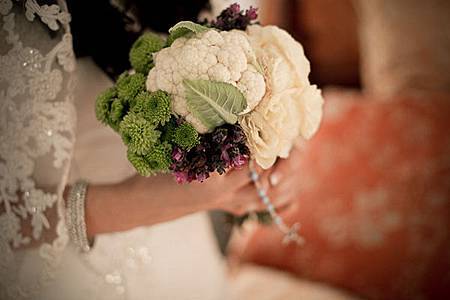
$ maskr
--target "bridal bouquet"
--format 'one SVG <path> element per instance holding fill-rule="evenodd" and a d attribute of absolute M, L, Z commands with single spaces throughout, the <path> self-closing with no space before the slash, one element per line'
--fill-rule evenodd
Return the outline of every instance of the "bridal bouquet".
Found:
<path fill-rule="evenodd" d="M 216 20 L 202 25 L 187 21 L 180 22 L 171 28 L 166 40 L 153 33 L 145 33 L 132 45 L 129 58 L 134 71 L 121 74 L 114 87 L 103 92 L 96 101 L 96 117 L 119 133 L 128 148 L 128 159 L 140 175 L 147 176 L 160 172 L 171 172 L 179 183 L 205 180 L 213 172 L 223 173 L 229 168 L 239 168 L 252 159 L 264 169 L 270 168 L 278 157 L 286 158 L 297 137 L 310 138 L 317 129 L 321 118 L 323 101 L 319 90 L 308 82 L 310 67 L 301 47 L 287 32 L 275 26 L 261 26 L 253 23 L 257 16 L 254 7 L 242 12 L 238 4 L 233 4 L 219 15 Z"/>
<path fill-rule="evenodd" d="M 257 16 L 256 9 L 241 10 L 238 4 L 233 4 L 219 15 L 216 20 L 199 24 L 188 21 L 179 22 L 170 29 L 166 40 L 153 33 L 144 33 L 132 46 L 129 56 L 133 71 L 122 74 L 114 86 L 99 95 L 96 104 L 96 117 L 119 133 L 128 148 L 128 159 L 140 175 L 147 176 L 161 172 L 171 172 L 179 183 L 205 180 L 214 172 L 221 174 L 230 168 L 238 168 L 244 165 L 251 159 L 264 169 L 270 168 L 279 157 L 286 158 L 298 137 L 310 138 L 318 128 L 321 119 L 323 102 L 320 91 L 308 81 L 310 66 L 303 52 L 302 46 L 285 31 L 275 26 L 261 26 L 255 23 Z"/>

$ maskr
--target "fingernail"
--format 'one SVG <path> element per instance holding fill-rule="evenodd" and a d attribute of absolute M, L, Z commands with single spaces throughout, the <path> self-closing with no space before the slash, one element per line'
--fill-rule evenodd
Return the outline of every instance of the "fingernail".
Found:
<path fill-rule="evenodd" d="M 275 174 L 271 174 L 269 178 L 270 183 L 272 186 L 276 186 L 280 181 L 281 177 L 278 173 L 273 173 Z"/>

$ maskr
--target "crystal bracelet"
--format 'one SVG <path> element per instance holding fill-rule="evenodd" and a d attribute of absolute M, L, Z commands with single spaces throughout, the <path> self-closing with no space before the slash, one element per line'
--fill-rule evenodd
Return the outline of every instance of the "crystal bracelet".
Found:
<path fill-rule="evenodd" d="M 85 218 L 85 200 L 88 183 L 84 180 L 80 180 L 74 184 L 69 192 L 67 203 L 66 216 L 66 220 L 69 236 L 72 241 L 80 251 L 87 252 L 90 250 L 91 246 L 87 237 L 87 232 Z"/>
<path fill-rule="evenodd" d="M 255 186 L 257 190 L 258 196 L 262 202 L 266 207 L 271 217 L 278 228 L 284 235 L 282 243 L 286 245 L 293 241 L 299 245 L 304 244 L 304 238 L 297 233 L 300 228 L 300 223 L 295 223 L 290 227 L 284 222 L 280 215 L 276 212 L 275 208 L 259 180 L 259 175 L 255 169 L 252 160 L 250 163 L 250 177 Z"/>

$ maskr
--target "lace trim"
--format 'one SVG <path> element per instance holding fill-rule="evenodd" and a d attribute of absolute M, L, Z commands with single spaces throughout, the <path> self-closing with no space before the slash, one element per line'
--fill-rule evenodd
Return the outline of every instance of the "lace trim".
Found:
<path fill-rule="evenodd" d="M 69 24 L 71 18 L 70 14 L 65 11 L 62 11 L 59 5 L 54 4 L 49 6 L 45 5 L 40 6 L 35 0 L 28 0 L 25 5 L 26 9 L 25 15 L 30 22 L 34 21 L 35 15 L 38 15 L 43 23 L 47 24 L 49 28 L 55 31 L 59 29 L 59 25 L 58 22 L 65 25 Z"/>
<path fill-rule="evenodd" d="M 68 240 L 64 222 L 62 194 L 67 175 L 74 142 L 75 109 L 69 92 L 64 99 L 57 99 L 65 84 L 71 89 L 72 81 L 65 82 L 64 72 L 74 71 L 75 63 L 72 48 L 72 38 L 68 25 L 71 16 L 66 10 L 65 5 L 40 5 L 34 0 L 26 0 L 25 5 L 25 16 L 31 23 L 36 16 L 52 30 L 57 31 L 62 25 L 64 32 L 61 40 L 45 55 L 35 48 L 24 46 L 15 28 L 15 15 L 12 11 L 14 3 L 10 0 L 0 0 L 0 11 L 3 21 L 2 29 L 6 34 L 6 41 L 11 47 L 5 55 L 0 56 L 0 84 L 5 87 L 0 90 L 0 114 L 0 207 L 0 248 L 3 257 L 0 261 L 0 276 L 2 280 L 2 286 L 0 290 L 0 299 L 11 298 L 17 299 L 27 297 L 39 290 L 42 285 L 49 281 Z M 23 287 L 10 275 L 19 272 L 16 265 L 16 255 L 14 248 L 29 244 L 32 240 L 39 241 L 44 231 L 50 229 L 51 225 L 47 215 L 49 208 L 56 208 L 58 217 L 56 228 L 56 238 L 50 243 L 42 242 L 39 248 L 39 256 L 43 259 L 44 267 L 34 282 Z M 60 174 L 57 189 L 50 192 L 38 185 L 33 178 L 38 163 L 45 157 L 50 158 L 51 164 L 49 172 Z M 22 224 L 31 224 L 30 232 L 23 230 Z M 9 278 L 11 282 L 3 282 Z"/>

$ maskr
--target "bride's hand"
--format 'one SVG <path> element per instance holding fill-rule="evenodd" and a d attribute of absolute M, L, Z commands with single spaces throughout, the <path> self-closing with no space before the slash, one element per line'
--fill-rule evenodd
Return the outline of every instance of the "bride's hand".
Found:
<path fill-rule="evenodd" d="M 287 159 L 279 159 L 273 167 L 268 170 L 257 169 L 259 176 L 259 180 L 263 189 L 269 197 L 272 203 L 278 211 L 284 210 L 290 208 L 293 203 L 298 199 L 301 189 L 298 166 L 301 153 L 299 147 L 294 147 Z M 255 186 L 251 181 L 234 192 L 234 198 L 225 203 L 221 208 L 230 212 L 236 215 L 242 215 L 251 211 L 263 211 L 267 209 L 259 197 Z"/>

